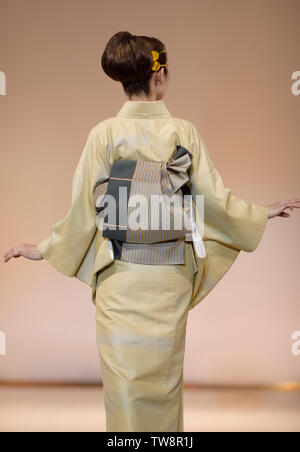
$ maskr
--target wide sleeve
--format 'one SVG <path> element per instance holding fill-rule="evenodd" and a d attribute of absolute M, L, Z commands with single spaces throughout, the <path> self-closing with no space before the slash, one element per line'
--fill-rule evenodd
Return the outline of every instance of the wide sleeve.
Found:
<path fill-rule="evenodd" d="M 50 236 L 48 237 L 38 245 L 38 249 L 43 258 L 49 262 L 55 269 L 66 276 L 73 277 L 79 273 L 79 269 L 84 267 L 84 272 L 92 272 L 94 254 L 91 250 L 91 245 L 95 243 L 94 237 L 97 231 L 96 214 L 94 205 L 93 192 L 96 182 L 102 179 L 106 179 L 109 173 L 110 163 L 107 159 L 98 133 L 95 126 L 89 133 L 81 156 L 73 177 L 71 206 L 65 217 L 59 221 L 52 227 Z M 85 274 L 82 270 L 79 279 L 90 284 L 92 275 Z M 86 262 L 88 255 L 90 263 Z"/>
<path fill-rule="evenodd" d="M 195 125 L 192 130 L 191 150 L 193 162 L 191 176 L 191 192 L 195 195 L 203 195 L 204 208 L 202 217 L 196 210 L 196 221 L 197 227 L 202 233 L 203 242 L 206 250 L 206 259 L 198 259 L 198 266 L 202 271 L 198 272 L 194 293 L 194 299 L 191 304 L 191 308 L 205 297 L 229 269 L 237 257 L 240 251 L 252 252 L 256 249 L 262 238 L 268 220 L 269 208 L 265 206 L 251 203 L 232 193 L 231 189 L 224 185 L 223 179 L 218 171 L 208 150 Z"/>

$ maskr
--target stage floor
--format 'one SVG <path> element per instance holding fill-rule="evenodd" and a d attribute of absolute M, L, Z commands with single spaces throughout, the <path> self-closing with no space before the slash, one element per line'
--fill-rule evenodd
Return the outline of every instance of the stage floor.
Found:
<path fill-rule="evenodd" d="M 198 389 L 184 388 L 184 431 L 193 432 L 300 432 L 300 391 L 279 391 L 260 389 Z M 92 386 L 77 387 L 67 386 L 32 387 L 20 386 L 0 386 L 0 432 L 105 432 L 105 416 L 102 387 Z"/>

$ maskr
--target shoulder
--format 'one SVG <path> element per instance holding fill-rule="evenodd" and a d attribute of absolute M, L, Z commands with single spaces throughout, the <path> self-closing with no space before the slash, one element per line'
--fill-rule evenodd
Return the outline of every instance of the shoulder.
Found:
<path fill-rule="evenodd" d="M 192 129 L 193 124 L 189 121 L 185 119 L 180 117 L 172 116 L 171 119 L 178 124 L 179 127 L 181 127 L 185 128 L 186 131 L 190 131 L 191 127 Z"/>
<path fill-rule="evenodd" d="M 178 126 L 183 132 L 186 137 L 187 137 L 188 141 L 189 150 L 190 150 L 192 154 L 198 153 L 202 148 L 205 144 L 201 134 L 200 134 L 198 126 L 194 123 L 188 120 L 181 118 L 175 117 L 174 119 L 178 122 Z"/>
<path fill-rule="evenodd" d="M 88 134 L 91 137 L 97 137 L 101 138 L 108 128 L 113 125 L 115 118 L 116 117 L 108 117 L 110 118 L 105 118 L 105 119 L 95 124 L 90 130 Z"/>
<path fill-rule="evenodd" d="M 198 126 L 194 123 L 186 119 L 177 117 L 173 117 L 173 119 L 177 122 L 178 126 L 179 127 L 183 128 L 185 132 L 186 132 L 190 139 L 194 139 L 196 134 L 197 135 L 200 136 L 198 128 Z"/>

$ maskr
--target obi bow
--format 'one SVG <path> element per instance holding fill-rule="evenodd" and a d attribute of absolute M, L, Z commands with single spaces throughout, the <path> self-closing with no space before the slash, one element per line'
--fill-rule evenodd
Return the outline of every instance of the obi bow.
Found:
<path fill-rule="evenodd" d="M 167 177 L 170 183 L 172 191 L 175 193 L 189 180 L 189 172 L 192 162 L 192 154 L 186 149 L 182 146 L 177 145 L 174 157 L 170 161 L 162 163 L 162 176 Z"/>

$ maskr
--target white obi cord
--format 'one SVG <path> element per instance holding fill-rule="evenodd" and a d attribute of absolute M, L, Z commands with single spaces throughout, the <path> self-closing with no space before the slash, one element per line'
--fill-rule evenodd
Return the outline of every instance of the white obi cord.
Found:
<path fill-rule="evenodd" d="M 111 258 L 115 259 L 114 258 L 114 252 L 112 243 L 110 239 L 108 240 L 110 252 Z"/>
<path fill-rule="evenodd" d="M 185 201 L 185 205 L 189 206 L 188 207 L 189 219 L 190 225 L 189 225 L 192 232 L 192 239 L 195 246 L 196 252 L 199 258 L 204 258 L 206 255 L 206 250 L 201 236 L 198 230 L 195 219 L 192 202 L 192 197 L 193 196 L 189 195 L 184 197 Z M 186 198 L 188 198 L 188 203 L 186 203 Z"/>

